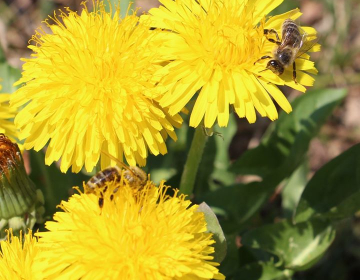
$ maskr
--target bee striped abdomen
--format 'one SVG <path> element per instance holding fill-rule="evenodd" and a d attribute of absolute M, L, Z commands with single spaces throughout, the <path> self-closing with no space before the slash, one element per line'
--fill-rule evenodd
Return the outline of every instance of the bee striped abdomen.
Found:
<path fill-rule="evenodd" d="M 295 48 L 299 47 L 301 43 L 301 37 L 302 39 L 298 25 L 292 20 L 290 19 L 286 19 L 282 25 L 282 36 L 283 40 L 286 40 L 286 45 L 291 46 Z"/>
<path fill-rule="evenodd" d="M 110 167 L 103 170 L 99 172 L 91 178 L 90 179 L 86 184 L 89 189 L 94 190 L 97 188 L 102 188 L 100 187 L 104 186 L 105 182 L 110 182 L 115 180 L 119 181 L 121 176 L 121 170 L 119 167 L 115 166 L 116 167 Z"/>

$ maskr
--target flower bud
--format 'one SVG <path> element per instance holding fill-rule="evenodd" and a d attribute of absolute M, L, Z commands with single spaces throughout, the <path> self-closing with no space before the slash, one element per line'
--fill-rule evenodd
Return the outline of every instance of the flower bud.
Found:
<path fill-rule="evenodd" d="M 25 231 L 33 226 L 36 220 L 36 208 L 39 206 L 37 202 L 44 203 L 41 200 L 42 195 L 40 191 L 37 191 L 35 185 L 31 180 L 26 173 L 22 156 L 18 146 L 16 143 L 12 143 L 2 132 L 0 135 L 0 239 L 6 237 L 5 230 L 7 228 L 13 228 L 13 232 L 16 233 L 21 230 Z"/>

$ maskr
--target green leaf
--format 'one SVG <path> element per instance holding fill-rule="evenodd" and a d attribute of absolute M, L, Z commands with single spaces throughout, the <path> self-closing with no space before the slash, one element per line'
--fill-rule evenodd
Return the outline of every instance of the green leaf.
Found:
<path fill-rule="evenodd" d="M 206 194 L 204 200 L 212 207 L 217 207 L 225 210 L 229 219 L 226 223 L 230 225 L 234 221 L 238 224 L 242 224 L 259 210 L 278 184 L 283 180 L 291 175 L 305 159 L 309 144 L 327 118 L 338 104 L 345 96 L 346 90 L 333 89 L 335 90 L 319 90 L 310 92 L 296 99 L 293 103 L 293 112 L 289 115 L 281 114 L 279 120 L 273 124 L 275 126 L 270 128 L 270 132 L 262 141 L 258 147 L 248 151 L 239 159 L 231 169 L 241 174 L 256 174 L 263 177 L 262 182 L 252 182 L 255 184 L 241 185 L 235 187 L 223 188 L 211 193 Z"/>
<path fill-rule="evenodd" d="M 307 177 L 309 170 L 307 159 L 303 164 L 300 165 L 298 169 L 294 172 L 287 182 L 282 192 L 282 206 L 284 213 L 285 218 L 291 218 L 293 215 L 296 208 L 298 204 L 303 191 L 307 183 Z"/>
<path fill-rule="evenodd" d="M 234 183 L 236 177 L 234 173 L 229 171 L 230 164 L 229 149 L 232 140 L 237 131 L 237 125 L 236 120 L 233 113 L 229 118 L 229 122 L 227 127 L 217 127 L 216 125 L 215 132 L 219 134 L 214 136 L 216 144 L 216 155 L 214 165 L 215 167 L 213 175 L 212 173 L 212 178 L 223 183 L 225 185 L 230 185 Z"/>
<path fill-rule="evenodd" d="M 151 170 L 151 181 L 155 182 L 155 184 L 159 184 L 162 180 L 166 180 L 166 181 L 172 177 L 176 174 L 177 174 L 177 170 L 174 168 L 155 168 Z"/>
<path fill-rule="evenodd" d="M 53 14 L 56 7 L 55 3 L 52 1 L 44 0 L 40 0 L 38 4 L 39 9 L 41 13 L 41 18 L 47 18 L 48 16 Z"/>
<path fill-rule="evenodd" d="M 256 262 L 242 267 L 236 272 L 235 279 L 258 280 L 271 280 L 290 279 L 294 272 L 292 270 L 284 269 L 275 266 L 274 262 Z"/>
<path fill-rule="evenodd" d="M 227 252 L 227 246 L 225 236 L 222 229 L 216 216 L 210 207 L 204 202 L 199 205 L 198 211 L 203 212 L 205 216 L 205 219 L 207 223 L 207 231 L 213 234 L 213 238 L 215 241 L 214 247 L 215 251 L 214 256 L 214 261 L 218 263 L 221 263 L 225 257 Z"/>
<path fill-rule="evenodd" d="M 210 185 L 212 185 L 213 179 L 212 175 L 214 171 L 215 167 L 215 152 L 217 149 L 215 141 L 216 136 L 212 136 L 207 139 L 202 157 L 196 177 L 194 192 L 193 193 L 195 197 L 209 190 Z"/>
<path fill-rule="evenodd" d="M 2 60 L 0 63 L 0 83 L 2 87 L 2 88 L 1 92 L 10 93 L 14 92 L 17 88 L 12 85 L 21 77 L 21 71 L 18 69 L 11 66 L 6 62 Z"/>
<path fill-rule="evenodd" d="M 0 46 L 0 63 L 2 63 L 6 62 L 6 59 L 4 51 L 1 45 Z"/>
<path fill-rule="evenodd" d="M 295 221 L 300 222 L 304 221 L 316 215 L 321 215 L 338 219 L 347 218 L 360 209 L 360 144 L 357 144 L 323 166 L 312 178 L 307 185 L 302 195 L 296 211 Z"/>
<path fill-rule="evenodd" d="M 327 118 L 346 95 L 346 89 L 322 89 L 320 90 L 311 91 L 299 97 L 292 103 L 293 108 L 293 112 L 289 114 L 281 113 L 279 119 L 272 124 L 271 132 L 269 136 L 262 140 L 259 146 L 244 153 L 236 162 L 231 169 L 241 174 L 255 174 L 264 177 L 275 174 L 278 178 L 278 181 L 290 175 L 298 166 L 303 160 L 311 140 L 317 133 Z"/>
<path fill-rule="evenodd" d="M 226 228 L 226 232 L 231 232 L 237 229 L 238 225 L 242 224 L 250 218 L 263 204 L 266 200 L 269 194 L 269 189 L 267 185 L 261 182 L 253 182 L 245 185 L 241 184 L 222 188 L 212 192 L 205 194 L 204 199 L 212 208 L 215 207 L 223 210 L 226 214 L 221 224 Z"/>
<path fill-rule="evenodd" d="M 317 220 L 313 220 L 306 222 L 293 225 L 288 221 L 284 221 L 276 224 L 266 225 L 255 229 L 248 232 L 242 236 L 242 244 L 245 246 L 249 246 L 267 251 L 274 254 L 279 257 L 280 260 L 278 265 L 282 265 L 288 269 L 302 270 L 307 268 L 309 264 L 311 264 L 319 259 L 331 244 L 335 236 L 335 231 L 327 221 Z"/>
<path fill-rule="evenodd" d="M 219 268 L 220 272 L 227 276 L 227 278 L 233 275 L 239 266 L 242 260 L 239 259 L 239 248 L 237 247 L 236 240 L 238 238 L 236 234 L 226 234 L 227 249 L 227 253 L 225 258 L 221 263 Z M 252 258 L 251 254 L 248 254 L 249 257 Z M 251 259 L 252 262 L 255 259 Z"/>
<path fill-rule="evenodd" d="M 176 142 L 168 138 L 166 142 L 168 149 L 168 153 L 163 156 L 155 156 L 151 154 L 148 156 L 146 168 L 151 175 L 151 179 L 155 184 L 159 184 L 163 180 L 167 180 L 167 184 L 178 189 L 181 176 L 181 172 L 184 166 L 186 159 L 183 154 L 187 154 L 187 152 L 190 146 L 193 134 L 194 134 L 194 129 L 190 128 L 186 125 L 182 125 L 182 127 L 176 130 L 176 133 L 178 138 Z"/>
<path fill-rule="evenodd" d="M 359 190 L 353 194 L 345 199 L 340 203 L 336 206 L 332 207 L 329 212 L 323 215 L 324 217 L 329 218 L 336 220 L 341 219 L 352 217 L 354 214 L 360 210 L 360 190 Z"/>
<path fill-rule="evenodd" d="M 209 188 L 213 190 L 219 187 L 219 185 L 232 185 L 235 181 L 235 174 L 228 171 L 229 166 L 230 166 L 229 149 L 230 144 L 237 129 L 236 121 L 234 115 L 231 116 L 227 127 L 220 127 L 215 124 L 214 131 L 209 136 L 204 150 L 202 159 L 199 168 L 196 180 L 196 186 L 194 192 L 195 196 L 203 193 L 209 190 Z M 204 134 L 209 132 L 204 130 Z"/>
<path fill-rule="evenodd" d="M 124 18 L 126 15 L 128 8 L 129 10 L 131 15 L 134 10 L 134 1 L 130 0 L 120 0 L 122 1 L 114 0 L 110 0 L 116 4 L 118 4 L 120 1 L 120 10 L 122 18 Z"/>
<path fill-rule="evenodd" d="M 110 12 L 112 9 L 113 13 L 119 5 L 120 9 L 120 14 L 123 19 L 127 14 L 128 8 L 129 10 L 129 15 L 130 13 L 131 15 L 134 10 L 134 1 L 126 0 L 120 0 L 122 1 L 116 0 L 107 0 L 109 1 L 104 1 L 104 5 L 107 12 Z M 130 6 L 130 10 L 129 8 Z"/>
<path fill-rule="evenodd" d="M 45 218 L 50 218 L 57 210 L 56 206 L 60 204 L 61 200 L 67 200 L 68 198 L 74 191 L 72 187 L 75 186 L 82 186 L 82 182 L 87 180 L 89 176 L 86 176 L 80 173 L 78 174 L 73 174 L 69 172 L 67 174 L 63 173 L 56 167 L 55 163 L 49 166 L 45 166 L 44 154 L 42 151 L 36 152 L 34 150 L 30 150 L 30 156 L 32 171 L 31 169 L 30 177 L 38 187 L 42 190 L 45 200 Z"/>
<path fill-rule="evenodd" d="M 227 243 L 227 253 L 225 259 L 221 262 L 219 270 L 228 278 L 225 279 L 247 279 L 245 278 L 239 278 L 234 276 L 239 269 L 239 267 L 243 267 L 259 261 L 260 260 L 265 263 L 269 262 L 274 260 L 274 256 L 271 254 L 262 250 L 255 249 L 241 245 L 241 237 L 238 233 L 225 234 Z"/>
<path fill-rule="evenodd" d="M 0 45 L 0 84 L 2 88 L 1 92 L 7 93 L 11 93 L 15 91 L 16 89 L 13 85 L 21 76 L 21 71 L 18 69 L 11 66 L 7 63 L 6 57 L 4 51 L 1 47 L 1 43 Z"/>

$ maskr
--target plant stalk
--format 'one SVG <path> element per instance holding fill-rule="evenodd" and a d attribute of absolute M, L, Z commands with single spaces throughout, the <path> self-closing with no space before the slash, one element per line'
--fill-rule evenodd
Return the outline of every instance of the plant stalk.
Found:
<path fill-rule="evenodd" d="M 194 136 L 191 145 L 181 178 L 180 185 L 180 192 L 190 196 L 193 192 L 196 176 L 198 171 L 199 165 L 201 161 L 204 149 L 208 136 L 206 135 L 202 126 L 198 126 L 195 130 Z"/>

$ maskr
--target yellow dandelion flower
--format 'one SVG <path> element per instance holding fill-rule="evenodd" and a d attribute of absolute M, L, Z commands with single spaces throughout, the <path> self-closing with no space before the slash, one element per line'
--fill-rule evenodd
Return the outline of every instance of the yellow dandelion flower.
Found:
<path fill-rule="evenodd" d="M 15 126 L 13 120 L 15 117 L 17 110 L 14 108 L 10 108 L 9 103 L 10 98 L 11 94 L 1 93 L 0 96 L 0 133 L 2 133 L 6 135 L 11 138 L 14 142 L 18 138 L 17 131 Z M 0 92 L 2 88 L 0 84 Z"/>
<path fill-rule="evenodd" d="M 16 84 L 25 84 L 13 94 L 11 101 L 13 107 L 25 106 L 15 118 L 15 124 L 20 130 L 20 139 L 26 138 L 25 148 L 39 150 L 49 142 L 45 160 L 48 165 L 61 158 L 61 169 L 64 173 L 71 165 L 73 172 L 79 172 L 84 165 L 87 171 L 91 171 L 99 160 L 103 150 L 118 158 L 125 158 L 130 165 L 145 165 L 148 151 L 154 154 L 165 154 L 167 150 L 165 140 L 168 135 L 176 141 L 175 127 L 179 127 L 183 119 L 178 115 L 171 116 L 150 98 L 153 94 L 154 84 L 150 82 L 153 73 L 158 67 L 153 62 L 157 53 L 148 51 L 146 47 L 153 33 L 139 23 L 139 18 L 135 15 L 129 15 L 120 20 L 120 11 L 107 13 L 102 3 L 97 1 L 93 12 L 89 12 L 85 7 L 80 15 L 68 9 L 66 13 L 61 14 L 62 21 L 56 17 L 51 18 L 53 25 L 47 20 L 47 26 L 53 31 L 48 34 L 40 28 L 31 40 L 36 44 L 28 47 L 33 51 L 32 58 L 24 60 L 22 77 Z M 110 162 L 101 158 L 102 167 L 107 167 Z"/>
<path fill-rule="evenodd" d="M 215 266 L 219 265 L 212 261 L 214 252 L 212 234 L 206 232 L 207 229 L 204 214 L 198 211 L 198 205 L 194 205 L 176 192 L 173 196 L 165 195 L 168 188 L 161 184 L 158 189 L 150 180 L 145 185 L 138 188 L 131 187 L 124 179 L 124 182 L 107 182 L 103 194 L 104 203 L 99 206 L 99 197 L 94 193 L 81 193 L 73 195 L 67 202 L 62 202 L 61 207 L 64 211 L 55 213 L 54 220 L 46 223 L 46 228 L 50 231 L 38 233 L 40 246 L 47 249 L 40 257 L 47 261 L 41 266 L 46 268 L 43 274 L 50 279 L 62 276 L 68 279 L 145 279 L 149 280 L 174 279 L 225 279 Z"/>
<path fill-rule="evenodd" d="M 216 120 L 220 126 L 227 126 L 229 118 L 229 104 L 233 107 L 239 117 L 246 117 L 251 124 L 256 121 L 256 112 L 273 120 L 279 117 L 273 99 L 277 102 L 283 110 L 289 113 L 292 109 L 290 104 L 276 85 L 286 85 L 305 92 L 305 87 L 313 84 L 314 79 L 304 72 L 317 73 L 313 62 L 309 61 L 309 57 L 306 53 L 296 60 L 297 76 L 297 84 L 292 80 L 292 67 L 288 67 L 280 77 L 265 67 L 269 60 L 257 61 L 264 56 L 272 56 L 272 51 L 277 45 L 267 40 L 277 38 L 272 31 L 267 39 L 264 33 L 264 29 L 274 29 L 279 34 L 281 42 L 281 29 L 283 22 L 287 19 L 297 19 L 301 14 L 298 9 L 267 19 L 267 14 L 280 4 L 283 0 L 174 0 L 160 0 L 163 6 L 151 9 L 148 15 L 141 16 L 143 20 L 150 23 L 150 27 L 156 27 L 162 30 L 158 37 L 158 41 L 163 41 L 161 52 L 163 56 L 163 62 L 168 61 L 167 65 L 157 73 L 165 90 L 163 95 L 160 99 L 160 105 L 169 108 L 170 114 L 176 114 L 198 93 L 190 118 L 190 126 L 197 127 L 203 119 L 206 127 L 212 127 Z M 311 35 L 311 40 L 316 38 L 316 32 L 313 28 L 305 27 L 302 30 Z M 311 51 L 319 50 L 318 45 Z"/>
<path fill-rule="evenodd" d="M 33 237 L 31 231 L 24 235 L 20 232 L 20 237 L 13 236 L 11 228 L 8 232 L 7 241 L 0 241 L 0 279 L 24 279 L 29 280 L 34 279 L 42 279 L 41 274 L 37 272 L 35 260 L 40 250 L 38 246 L 37 239 Z"/>

